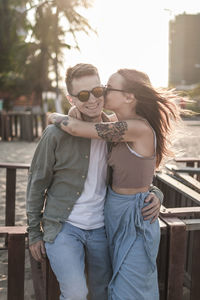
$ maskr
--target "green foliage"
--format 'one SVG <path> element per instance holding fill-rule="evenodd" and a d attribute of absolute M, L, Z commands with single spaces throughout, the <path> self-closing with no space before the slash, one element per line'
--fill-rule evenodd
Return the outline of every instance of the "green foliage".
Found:
<path fill-rule="evenodd" d="M 78 11 L 80 7 L 88 8 L 92 2 L 91 0 L 0 0 L 0 91 L 8 91 L 13 98 L 21 94 L 30 94 L 34 91 L 41 100 L 43 91 L 59 91 L 59 67 L 63 60 L 63 49 L 79 48 L 76 33 L 82 31 L 88 34 L 92 29 L 87 20 Z M 74 41 L 73 45 L 66 43 L 66 36 L 73 36 Z M 56 90 L 52 81 L 50 74 L 54 74 L 54 81 L 56 81 Z M 31 11 L 32 18 L 28 17 Z"/>

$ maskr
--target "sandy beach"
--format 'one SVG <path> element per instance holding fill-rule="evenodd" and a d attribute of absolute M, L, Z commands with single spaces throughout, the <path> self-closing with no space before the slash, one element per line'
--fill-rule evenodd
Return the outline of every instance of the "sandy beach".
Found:
<path fill-rule="evenodd" d="M 191 121 L 184 121 L 183 123 L 184 125 L 175 136 L 175 141 L 174 145 L 176 150 L 176 155 L 180 157 L 200 157 L 200 121 L 196 120 Z M 0 141 L 0 162 L 25 163 L 30 163 L 34 152 L 38 142 L 39 141 L 31 142 L 32 143 L 15 141 L 9 142 L 4 142 Z M 25 195 L 27 180 L 27 170 L 18 170 L 17 173 L 16 196 L 16 225 L 26 225 L 25 202 Z M 6 295 L 7 291 L 6 289 L 7 281 L 6 283 L 7 273 L 7 250 L 0 250 L 0 300 L 6 300 Z M 5 186 L 6 182 L 5 171 L 4 169 L 0 169 L 0 225 L 4 227 L 5 217 Z M 26 262 L 25 285 L 25 300 L 35 299 L 34 294 L 32 283 L 28 253 L 26 253 Z"/>

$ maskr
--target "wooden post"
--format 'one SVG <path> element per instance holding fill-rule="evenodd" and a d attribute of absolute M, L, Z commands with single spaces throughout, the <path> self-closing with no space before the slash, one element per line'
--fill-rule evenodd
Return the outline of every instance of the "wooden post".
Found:
<path fill-rule="evenodd" d="M 6 173 L 6 214 L 5 225 L 8 226 L 14 226 L 15 224 L 15 205 L 16 187 L 16 168 L 11 168 L 13 169 L 7 168 Z"/>
<path fill-rule="evenodd" d="M 38 116 L 36 115 L 34 115 L 35 127 L 35 136 L 37 139 L 38 135 Z"/>
<path fill-rule="evenodd" d="M 33 141 L 33 118 L 31 113 L 28 112 L 24 114 L 24 134 L 25 134 L 24 138 L 25 140 L 30 142 Z"/>
<path fill-rule="evenodd" d="M 44 300 L 59 300 L 60 291 L 58 282 L 51 268 L 48 258 L 42 264 L 43 276 L 44 276 L 45 294 L 46 292 Z"/>
<path fill-rule="evenodd" d="M 8 114 L 9 129 L 9 133 L 11 133 L 9 135 L 12 140 L 13 138 L 13 118 L 12 114 Z"/>
<path fill-rule="evenodd" d="M 14 135 L 16 139 L 18 136 L 18 116 L 16 115 L 14 115 Z"/>
<path fill-rule="evenodd" d="M 46 113 L 42 113 L 44 114 L 41 114 L 41 119 L 42 131 L 44 131 L 45 127 L 46 129 L 47 123 L 47 117 Z"/>
<path fill-rule="evenodd" d="M 0 137 L 2 141 L 3 139 L 3 114 L 4 113 L 0 112 Z"/>
<path fill-rule="evenodd" d="M 24 138 L 24 128 L 23 115 L 21 114 L 19 114 L 19 121 L 20 135 L 20 139 L 23 140 Z"/>
<path fill-rule="evenodd" d="M 25 236 L 26 235 L 22 234 L 13 233 L 8 235 L 8 286 L 7 299 L 10 300 L 24 300 L 24 277 L 25 255 Z"/>
<path fill-rule="evenodd" d="M 192 262 L 191 281 L 191 295 L 190 300 L 196 300 L 200 298 L 200 286 L 199 282 L 200 268 L 200 261 L 199 257 L 200 251 L 200 231 L 198 230 L 199 231 L 194 231 L 193 245 L 192 252 Z"/>
<path fill-rule="evenodd" d="M 167 291 L 166 300 L 182 300 L 183 296 L 183 286 L 184 272 L 184 268 L 186 252 L 186 225 L 182 221 L 177 218 L 160 218 L 168 225 L 169 229 L 169 239 L 168 262 L 168 272 Z"/>
<path fill-rule="evenodd" d="M 35 299 L 38 300 L 46 300 L 46 298 L 44 275 L 42 271 L 42 264 L 34 259 L 29 251 L 30 260 L 31 266 L 33 283 L 35 294 Z"/>
<path fill-rule="evenodd" d="M 33 259 L 30 252 L 30 257 L 32 273 L 33 282 L 35 293 L 35 299 L 38 300 L 59 300 L 60 291 L 58 282 L 50 266 L 48 258 L 47 258 L 41 263 L 40 263 Z"/>
<path fill-rule="evenodd" d="M 168 243 L 167 226 L 163 221 L 159 219 L 159 221 L 161 232 L 161 237 L 158 255 L 157 260 L 158 275 L 159 287 L 160 300 L 165 300 L 166 298 L 166 294 L 167 286 L 166 281 L 167 283 L 167 265 L 168 259 L 167 261 L 168 249 Z"/>

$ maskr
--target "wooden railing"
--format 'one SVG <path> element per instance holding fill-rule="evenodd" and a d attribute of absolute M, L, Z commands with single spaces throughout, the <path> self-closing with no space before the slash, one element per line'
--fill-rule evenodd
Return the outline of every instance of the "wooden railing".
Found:
<path fill-rule="evenodd" d="M 171 177 L 170 175 L 162 173 L 158 173 L 154 183 L 164 192 L 164 203 L 165 207 L 161 210 L 160 218 L 168 226 L 168 258 L 167 277 L 164 282 L 167 284 L 167 289 L 165 286 L 166 298 L 160 298 L 163 299 L 183 299 L 183 288 L 189 297 L 185 299 L 195 300 L 199 298 L 200 292 L 200 287 L 198 278 L 200 270 L 200 260 L 197 259 L 200 249 L 200 194 Z M 172 259 L 173 263 L 169 264 Z M 161 260 L 163 256 L 161 252 Z M 162 248 L 162 242 L 160 252 Z"/>
<path fill-rule="evenodd" d="M 198 168 L 200 168 L 200 158 L 188 157 L 190 158 L 177 158 L 176 157 L 175 162 L 179 163 L 183 163 L 186 164 L 187 167 Z M 195 173 L 191 174 L 190 172 L 190 174 L 193 178 L 195 175 L 196 174 L 196 178 L 199 182 L 200 180 L 200 175 L 199 173 Z"/>
<path fill-rule="evenodd" d="M 5 226 L 0 228 L 0 237 L 5 239 L 5 244 L 3 248 L 8 250 L 8 269 L 7 292 L 7 300 L 24 300 L 24 275 L 25 253 L 25 248 L 29 246 L 25 242 L 27 237 L 26 226 L 15 226 L 15 215 L 16 193 L 17 170 L 28 170 L 30 168 L 30 164 L 25 164 L 19 163 L 15 164 L 11 163 L 0 163 L 0 168 L 6 170 L 6 180 L 5 203 Z M 59 300 L 59 289 L 58 284 L 47 258 L 42 264 L 35 261 L 30 254 L 30 260 L 32 272 L 32 277 L 36 300 Z"/>
<path fill-rule="evenodd" d="M 40 120 L 41 128 L 42 132 L 45 128 L 47 124 L 46 118 L 46 114 L 33 114 L 30 112 L 6 112 L 2 111 L 1 113 L 0 111 L 0 139 L 3 140 L 7 140 L 18 139 L 28 141 L 32 141 L 39 136 L 39 118 Z"/>
<path fill-rule="evenodd" d="M 197 300 L 200 294 L 199 276 L 200 268 L 200 260 L 198 259 L 200 248 L 200 196 L 199 194 L 170 176 L 163 173 L 157 173 L 155 180 L 155 184 L 163 191 L 165 198 L 159 219 L 161 230 L 161 239 L 157 263 L 158 268 L 160 296 L 160 300 L 183 300 L 183 288 L 189 297 L 185 299 Z M 15 207 L 16 173 L 18 169 L 28 169 L 30 165 L 18 164 L 4 164 L 0 163 L 0 168 L 5 168 L 7 173 L 6 192 L 6 227 L 0 227 L 0 236 L 7 237 L 8 257 L 13 256 L 13 258 L 8 258 L 8 300 L 15 299 L 24 300 L 22 294 L 24 283 L 24 253 L 21 248 L 25 249 L 24 239 L 26 238 L 26 233 L 24 227 L 16 227 L 14 215 Z M 42 264 L 38 263 L 31 257 L 32 275 L 36 300 L 59 300 L 59 291 L 58 284 L 50 267 L 48 259 Z M 16 266 L 21 266 L 21 276 L 16 275 L 15 267 L 12 266 L 14 258 Z M 19 297 L 11 298 L 18 285 L 22 291 L 18 291 Z M 14 284 L 11 278 L 16 278 L 21 283 Z M 16 245 L 19 238 L 19 249 Z M 15 227 L 9 227 L 10 224 Z"/>
<path fill-rule="evenodd" d="M 7 226 L 3 227 L 0 227 L 0 237 L 4 238 L 8 241 L 6 247 L 3 248 L 8 250 L 8 259 L 7 282 L 7 300 L 24 300 L 24 292 L 25 270 L 25 250 L 27 246 L 26 240 L 27 236 L 26 226 Z M 32 270 L 32 275 L 35 294 L 35 300 L 59 300 L 59 287 L 56 279 L 54 274 L 51 269 L 48 259 L 45 260 L 42 264 L 35 261 L 30 254 L 30 258 Z"/>
<path fill-rule="evenodd" d="M 20 163 L 16 164 L 10 163 L 0 163 L 0 168 L 2 169 L 6 169 L 6 194 L 5 199 L 6 203 L 5 208 L 5 226 L 14 226 L 15 224 L 15 212 L 16 194 L 16 181 L 17 169 L 23 169 L 28 170 L 30 166 L 30 164 L 24 164 Z"/>

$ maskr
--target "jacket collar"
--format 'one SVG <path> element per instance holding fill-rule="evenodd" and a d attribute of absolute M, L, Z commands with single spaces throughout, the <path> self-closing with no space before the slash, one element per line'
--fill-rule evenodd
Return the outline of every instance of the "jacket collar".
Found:
<path fill-rule="evenodd" d="M 103 111 L 101 114 L 102 121 L 105 122 L 110 122 L 109 116 L 105 113 Z"/>

